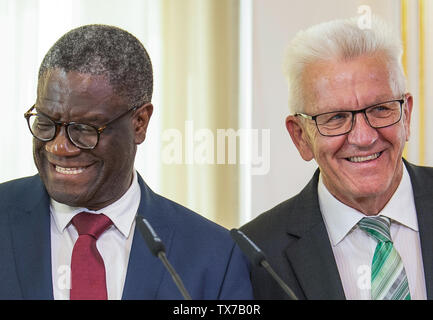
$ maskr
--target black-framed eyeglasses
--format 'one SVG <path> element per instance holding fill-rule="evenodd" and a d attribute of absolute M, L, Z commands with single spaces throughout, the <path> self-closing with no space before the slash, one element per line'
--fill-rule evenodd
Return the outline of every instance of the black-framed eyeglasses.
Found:
<path fill-rule="evenodd" d="M 57 135 L 61 127 L 64 127 L 68 138 L 72 144 L 79 148 L 88 150 L 93 149 L 97 146 L 100 138 L 100 134 L 111 124 L 124 116 L 130 112 L 136 110 L 140 107 L 138 106 L 129 109 L 115 118 L 106 123 L 102 126 L 98 127 L 88 124 L 73 122 L 64 122 L 52 120 L 47 116 L 40 112 L 31 112 L 35 109 L 36 105 L 33 105 L 24 115 L 31 133 L 37 139 L 41 141 L 46 142 L 53 140 Z"/>
<path fill-rule="evenodd" d="M 300 116 L 307 119 L 315 121 L 317 129 L 321 135 L 330 137 L 348 134 L 353 128 L 355 115 L 359 113 L 363 113 L 368 124 L 373 128 L 383 128 L 391 126 L 399 122 L 402 115 L 402 107 L 405 101 L 404 97 L 399 99 L 382 102 L 365 108 L 360 110 L 350 111 L 335 111 L 318 114 L 313 116 L 302 113 L 296 113 L 295 116 Z"/>

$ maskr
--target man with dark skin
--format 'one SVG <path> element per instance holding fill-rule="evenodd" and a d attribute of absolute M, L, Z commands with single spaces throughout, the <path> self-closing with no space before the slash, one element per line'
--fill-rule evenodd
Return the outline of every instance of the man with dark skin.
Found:
<path fill-rule="evenodd" d="M 247 263 L 226 229 L 183 207 L 154 193 L 146 184 L 134 167 L 137 146 L 143 142 L 153 110 L 151 101 L 153 80 L 151 62 L 142 44 L 130 33 L 115 27 L 103 25 L 88 25 L 70 31 L 57 41 L 46 55 L 40 67 L 36 103 L 24 114 L 32 135 L 34 160 L 39 173 L 34 176 L 7 182 L 0 185 L 0 252 L 2 259 L 0 270 L 0 299 L 182 299 L 182 295 L 159 259 L 153 256 L 136 227 L 138 219 L 146 219 L 165 245 L 168 259 L 177 271 L 192 299 L 251 299 L 252 293 Z"/>
<path fill-rule="evenodd" d="M 137 146 L 145 140 L 147 126 L 153 110 L 152 103 L 145 103 L 135 110 L 131 110 L 130 115 L 123 113 L 128 112 L 128 104 L 120 97 L 114 93 L 112 88 L 105 76 L 83 74 L 72 71 L 67 73 L 61 70 L 55 69 L 48 72 L 40 81 L 40 86 L 38 92 L 38 112 L 65 123 L 78 119 L 84 123 L 91 123 L 100 128 L 114 117 L 122 116 L 100 135 L 104 137 L 98 143 L 98 148 L 86 152 L 69 142 L 64 126 L 54 140 L 44 142 L 36 139 L 34 145 L 34 159 L 41 177 L 50 195 L 58 201 L 67 204 L 84 206 L 93 210 L 98 210 L 118 199 L 126 192 L 132 181 L 134 160 Z"/>

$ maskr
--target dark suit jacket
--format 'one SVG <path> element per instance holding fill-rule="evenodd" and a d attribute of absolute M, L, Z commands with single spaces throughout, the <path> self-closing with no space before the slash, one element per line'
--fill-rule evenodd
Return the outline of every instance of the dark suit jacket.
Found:
<path fill-rule="evenodd" d="M 165 244 L 168 258 L 180 276 L 193 299 L 252 299 L 252 292 L 247 264 L 238 248 L 231 239 L 227 230 L 181 206 L 152 192 L 140 177 L 141 199 L 138 214 L 146 218 Z M 53 299 L 53 288 L 51 258 L 49 197 L 38 175 L 32 177 L 15 180 L 0 185 L 0 299 Z M 123 293 L 123 299 L 184 299 L 161 261 L 151 254 L 138 230 L 135 230 Z"/>
<path fill-rule="evenodd" d="M 320 211 L 317 190 L 319 170 L 317 170 L 310 182 L 299 194 L 262 214 L 241 228 L 265 253 L 270 264 L 278 274 L 289 286 L 300 299 L 345 299 L 344 292 L 326 228 Z M 433 298 L 433 168 L 419 167 L 410 164 L 404 161 L 410 176 L 413 188 L 419 228 L 428 300 Z M 251 274 L 254 294 L 257 299 L 287 299 L 287 297 L 274 280 L 261 267 L 253 267 Z"/>

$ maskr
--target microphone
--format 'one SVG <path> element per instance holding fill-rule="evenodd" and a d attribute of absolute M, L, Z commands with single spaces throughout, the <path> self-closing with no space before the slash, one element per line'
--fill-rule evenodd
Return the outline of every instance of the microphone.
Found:
<path fill-rule="evenodd" d="M 137 226 L 147 245 L 152 254 L 160 259 L 172 277 L 175 283 L 185 300 L 191 300 L 191 297 L 185 287 L 181 279 L 177 273 L 174 268 L 167 259 L 165 251 L 165 247 L 162 241 L 151 226 L 147 220 L 137 215 L 136 220 Z"/>
<path fill-rule="evenodd" d="M 253 265 L 257 265 L 263 267 L 272 277 L 292 300 L 299 300 L 294 293 L 290 288 L 277 274 L 269 264 L 263 251 L 250 239 L 241 231 L 235 228 L 230 230 L 230 234 L 241 250 L 248 258 L 252 263 Z"/>

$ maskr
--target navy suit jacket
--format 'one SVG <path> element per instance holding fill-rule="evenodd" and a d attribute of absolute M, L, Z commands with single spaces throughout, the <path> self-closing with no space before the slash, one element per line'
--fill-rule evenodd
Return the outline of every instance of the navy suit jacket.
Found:
<path fill-rule="evenodd" d="M 241 229 L 266 253 L 269 263 L 300 299 L 345 299 L 345 295 L 324 221 L 320 209 L 317 189 L 319 174 L 318 169 L 310 182 L 299 194 L 262 214 L 242 227 Z M 404 162 L 409 173 L 413 190 L 418 222 L 428 300 L 433 298 L 433 168 L 421 167 Z M 253 267 L 251 275 L 253 286 L 254 294 L 257 299 L 288 299 L 288 297 L 272 278 L 261 267 Z"/>
<path fill-rule="evenodd" d="M 145 217 L 165 244 L 168 259 L 177 271 L 193 299 L 252 299 L 252 292 L 248 267 L 244 257 L 232 240 L 227 230 L 184 207 L 154 193 L 139 175 L 139 183 L 141 190 L 141 199 L 137 215 Z M 53 289 L 51 255 L 49 197 L 39 175 L 0 184 L 0 299 L 53 299 Z M 135 229 L 122 298 L 127 299 L 184 299 L 160 260 L 152 255 L 145 243 L 139 231 Z"/>

